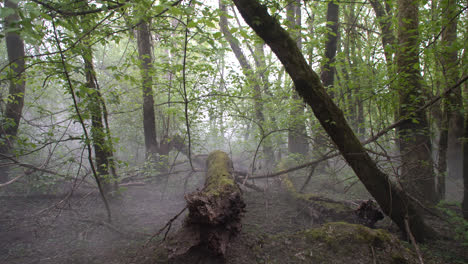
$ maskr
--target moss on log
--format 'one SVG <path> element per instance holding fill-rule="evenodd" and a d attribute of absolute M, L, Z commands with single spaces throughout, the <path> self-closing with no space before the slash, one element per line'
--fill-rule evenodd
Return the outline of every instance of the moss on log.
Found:
<path fill-rule="evenodd" d="M 330 222 L 318 228 L 314 228 L 298 232 L 294 234 L 282 234 L 268 237 L 262 245 L 262 248 L 256 259 L 257 263 L 316 263 L 339 264 L 343 263 L 350 264 L 364 263 L 395 264 L 419 264 L 417 256 L 402 244 L 398 238 L 389 233 L 385 230 L 377 229 L 371 229 L 361 225 L 351 224 L 343 222 Z"/>
<path fill-rule="evenodd" d="M 225 192 L 239 191 L 238 187 L 235 183 L 234 178 L 232 175 L 233 170 L 233 166 L 232 162 L 226 153 L 219 151 L 214 151 L 208 156 L 206 164 L 207 171 L 204 192 L 211 195 L 220 195 Z"/>
<path fill-rule="evenodd" d="M 319 222 L 343 220 L 350 222 L 356 222 L 353 206 L 349 202 L 343 201 L 339 201 L 315 194 L 309 193 L 302 193 L 297 190 L 287 173 L 280 176 L 281 185 L 282 189 L 286 191 L 289 197 L 298 207 L 305 214 L 314 222 Z M 284 170 L 288 167 L 283 161 L 278 164 L 278 170 Z"/>
<path fill-rule="evenodd" d="M 206 164 L 207 170 L 205 186 L 202 190 L 186 195 L 187 206 L 189 210 L 189 213 L 185 220 L 184 226 L 171 240 L 168 246 L 170 252 L 170 256 L 194 255 L 206 254 L 219 257 L 224 257 L 229 240 L 240 232 L 241 228 L 241 218 L 244 212 L 245 204 L 241 196 L 241 191 L 235 182 L 232 174 L 233 168 L 232 163 L 227 154 L 221 151 L 214 151 L 208 156 Z"/>

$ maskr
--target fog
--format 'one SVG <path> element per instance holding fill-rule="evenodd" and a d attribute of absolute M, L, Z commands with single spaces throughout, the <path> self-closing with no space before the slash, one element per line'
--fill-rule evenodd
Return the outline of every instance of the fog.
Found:
<path fill-rule="evenodd" d="M 216 139 L 193 151 L 193 159 L 197 172 L 192 173 L 187 157 L 179 153 L 171 153 L 171 160 L 168 173 L 157 171 L 154 166 L 127 166 L 118 170 L 121 177 L 118 193 L 109 199 L 112 218 L 111 222 L 107 222 L 106 211 L 99 193 L 84 162 L 81 176 L 59 180 L 44 189 L 23 193 L 20 186 L 13 185 L 3 189 L 0 198 L 0 263 L 146 263 L 140 258 L 151 254 L 151 250 L 161 245 L 163 238 L 178 230 L 187 212 L 175 218 L 185 207 L 184 195 L 203 188 L 205 177 L 202 166 L 207 153 L 218 148 L 231 153 L 234 167 L 234 174 L 242 178 L 246 175 L 251 178 L 244 186 L 243 181 L 239 182 L 247 204 L 244 228 L 249 229 L 258 225 L 267 233 L 276 234 L 283 231 L 300 230 L 301 228 L 322 223 L 329 217 L 320 213 L 311 213 L 304 204 L 292 200 L 281 190 L 284 179 L 278 177 L 255 179 L 256 176 L 268 175 L 278 170 L 278 167 L 265 167 L 266 162 L 253 147 L 242 149 L 239 144 L 217 144 Z M 339 201 L 349 201 L 354 206 L 371 197 L 341 157 L 337 156 L 319 164 L 311 175 L 310 167 L 289 173 L 289 178 L 299 190 Z M 447 179 L 447 200 L 458 200 L 462 199 L 461 179 Z M 394 168 L 386 162 L 381 168 L 390 172 Z M 284 210 L 299 210 L 295 213 L 289 212 L 289 217 L 283 218 Z M 304 162 L 291 160 L 288 166 L 293 167 Z M 252 162 L 257 154 L 255 167 Z M 76 167 L 67 172 L 77 171 Z"/>

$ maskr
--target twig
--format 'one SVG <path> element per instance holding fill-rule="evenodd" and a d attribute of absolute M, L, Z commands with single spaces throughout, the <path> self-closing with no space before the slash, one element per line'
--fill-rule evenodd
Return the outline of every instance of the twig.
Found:
<path fill-rule="evenodd" d="M 312 177 L 314 174 L 315 170 L 318 165 L 318 163 L 311 165 L 310 170 L 308 177 L 302 186 L 299 191 L 299 193 L 303 193 L 303 192 L 310 181 Z"/>
<path fill-rule="evenodd" d="M 417 244 L 415 239 L 410 229 L 408 218 L 408 215 L 405 215 L 404 221 L 405 225 L 406 231 L 410 240 L 413 245 L 418 256 L 419 262 L 420 264 L 424 264 L 423 258 L 418 245 Z"/>
<path fill-rule="evenodd" d="M 259 128 L 261 131 L 262 137 L 260 141 L 257 146 L 256 150 L 254 154 L 253 160 L 251 166 L 251 173 L 249 174 L 247 173 L 242 183 L 242 185 L 245 185 L 246 181 L 248 180 L 250 175 L 253 175 L 255 167 L 256 158 L 260 147 L 262 143 L 266 138 L 274 133 L 279 132 L 285 131 L 289 131 L 289 129 L 283 129 L 271 131 L 266 134 L 264 134 L 264 130 L 260 123 L 259 125 L 255 122 L 259 127 Z"/>
<path fill-rule="evenodd" d="M 245 182 L 243 182 L 243 178 L 235 177 L 236 182 L 241 183 L 243 187 L 244 186 L 248 188 L 252 189 L 259 192 L 264 192 L 264 189 L 261 188 L 256 185 L 247 183 Z"/>
<path fill-rule="evenodd" d="M 370 246 L 373 259 L 373 264 L 377 264 L 377 260 L 375 254 L 375 250 L 373 246 L 372 245 Z"/>
<path fill-rule="evenodd" d="M 147 246 L 155 237 L 159 235 L 167 228 L 169 230 L 167 230 L 163 239 L 164 242 L 166 238 L 168 233 L 171 228 L 173 222 L 188 208 L 187 204 L 183 209 L 166 223 L 165 226 L 164 226 L 149 238 L 143 247 L 147 247 Z"/>
<path fill-rule="evenodd" d="M 0 188 L 3 187 L 4 187 L 11 184 L 15 182 L 27 174 L 20 174 L 20 175 L 16 177 L 9 181 L 2 184 L 0 184 Z"/>
<path fill-rule="evenodd" d="M 136 186 L 144 186 L 147 184 L 144 182 L 126 182 L 128 183 L 124 183 L 118 184 L 119 187 L 123 187 Z"/>
<path fill-rule="evenodd" d="M 56 172 L 46 169 L 41 168 L 30 164 L 20 162 L 14 158 L 4 154 L 0 153 L 0 157 L 2 157 L 2 159 L 7 159 L 13 162 L 13 164 L 19 166 L 27 168 L 32 170 L 46 173 L 62 177 L 67 177 L 67 175 L 60 174 Z M 0 187 L 2 187 L 1 184 Z"/>
<path fill-rule="evenodd" d="M 431 215 L 436 217 L 440 219 L 444 219 L 443 216 L 442 216 L 435 211 L 434 211 L 427 207 L 416 198 L 407 192 L 405 191 L 408 198 L 410 198 L 412 200 L 420 207 L 425 211 L 429 213 Z M 401 186 L 401 183 L 400 184 Z"/>
<path fill-rule="evenodd" d="M 192 171 L 194 168 L 191 156 L 191 139 L 190 126 L 188 114 L 188 105 L 189 103 L 187 95 L 186 84 L 186 66 L 187 52 L 187 48 L 189 40 L 188 36 L 189 32 L 189 30 L 187 26 L 185 26 L 184 50 L 183 59 L 183 65 L 182 74 L 183 82 L 184 104 L 184 109 L 187 133 L 188 141 L 188 157 Z M 188 16 L 186 25 L 188 25 L 190 19 Z"/>
<path fill-rule="evenodd" d="M 314 161 L 299 165 L 299 166 L 294 167 L 284 170 L 280 171 L 276 173 L 263 175 L 251 177 L 248 179 L 254 179 L 271 178 L 275 177 L 294 171 L 305 168 L 324 161 L 334 157 L 336 157 L 340 155 L 339 153 L 330 154 L 333 152 L 329 150 L 329 152 L 319 159 Z"/>
<path fill-rule="evenodd" d="M 355 181 L 348 186 L 344 189 L 343 193 L 347 193 L 356 183 L 360 182 L 360 180 L 357 180 Z"/>

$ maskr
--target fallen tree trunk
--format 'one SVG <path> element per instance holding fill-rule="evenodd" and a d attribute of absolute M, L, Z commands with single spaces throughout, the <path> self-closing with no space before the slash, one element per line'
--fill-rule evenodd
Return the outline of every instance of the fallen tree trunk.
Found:
<path fill-rule="evenodd" d="M 189 211 L 182 228 L 168 243 L 169 257 L 173 257 L 185 255 L 193 255 L 202 256 L 206 254 L 216 257 L 224 257 L 229 240 L 240 232 L 241 228 L 241 218 L 244 212 L 245 204 L 242 199 L 240 190 L 234 179 L 232 174 L 233 168 L 232 163 L 227 154 L 221 151 L 213 151 L 208 157 L 206 163 L 207 172 L 205 185 L 202 190 L 186 195 L 187 206 Z"/>
<path fill-rule="evenodd" d="M 320 223 L 336 221 L 346 221 L 352 223 L 357 223 L 355 215 L 355 207 L 352 202 L 335 200 L 319 195 L 308 193 L 308 194 L 299 192 L 292 181 L 288 173 L 283 173 L 280 177 L 281 188 L 288 194 L 288 198 L 297 206 L 300 211 L 304 214 L 314 223 Z M 283 171 L 287 166 L 283 161 L 279 163 L 278 170 Z"/>

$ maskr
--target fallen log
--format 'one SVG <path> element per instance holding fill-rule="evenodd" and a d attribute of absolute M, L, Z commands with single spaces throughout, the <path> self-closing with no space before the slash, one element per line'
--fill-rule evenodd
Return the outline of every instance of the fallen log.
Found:
<path fill-rule="evenodd" d="M 376 222 L 384 218 L 384 217 L 377 205 L 372 200 L 366 201 L 348 201 L 331 199 L 320 195 L 309 193 L 302 193 L 298 191 L 286 172 L 280 176 L 281 188 L 287 193 L 289 198 L 297 205 L 299 210 L 307 216 L 312 222 L 319 223 L 334 221 L 345 221 L 351 223 L 364 225 L 368 227 L 374 228 Z M 282 162 L 278 166 L 280 170 L 286 165 Z M 356 208 L 357 204 L 360 207 Z"/>
<path fill-rule="evenodd" d="M 244 212 L 245 204 L 241 196 L 241 192 L 232 175 L 233 168 L 232 163 L 227 154 L 221 151 L 213 151 L 208 157 L 206 163 L 207 172 L 205 185 L 203 189 L 186 195 L 185 197 L 189 211 L 182 228 L 169 241 L 166 247 L 169 251 L 169 258 L 190 254 L 194 255 L 207 254 L 216 257 L 224 257 L 229 241 L 241 231 L 241 218 Z"/>

